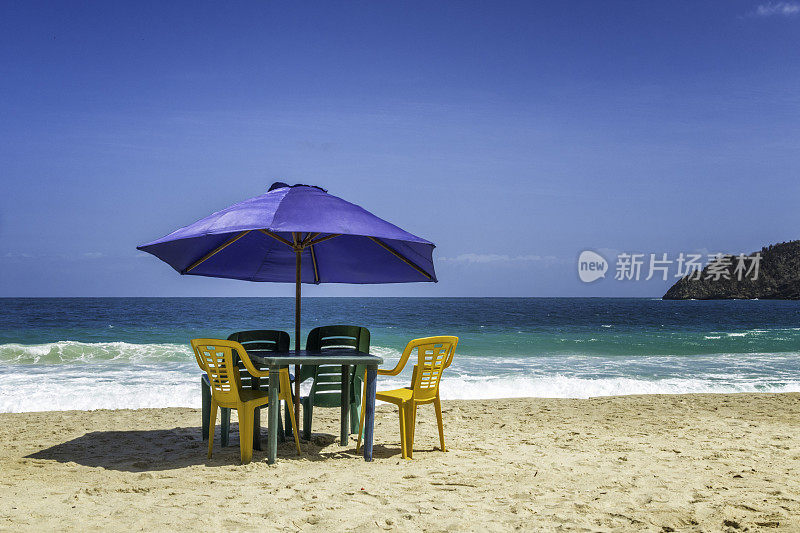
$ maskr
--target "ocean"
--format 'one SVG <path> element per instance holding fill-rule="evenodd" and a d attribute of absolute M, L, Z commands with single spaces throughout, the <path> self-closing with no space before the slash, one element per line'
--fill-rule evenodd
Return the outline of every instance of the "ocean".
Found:
<path fill-rule="evenodd" d="M 442 380 L 443 399 L 534 397 L 584 398 L 604 395 L 754 392 L 800 392 L 800 301 L 666 301 L 652 299 L 578 298 L 303 298 L 303 332 L 323 324 L 356 324 L 370 328 L 373 352 L 385 357 L 387 367 L 394 365 L 408 339 L 438 334 L 457 335 L 460 339 L 454 362 Z M 293 337 L 294 299 L 287 298 L 0 298 L 0 412 L 200 406 L 199 370 L 187 342 L 198 337 L 224 338 L 234 331 L 252 329 L 284 329 Z M 408 370 L 396 378 L 379 378 L 379 389 L 394 388 L 410 383 L 410 364 Z"/>

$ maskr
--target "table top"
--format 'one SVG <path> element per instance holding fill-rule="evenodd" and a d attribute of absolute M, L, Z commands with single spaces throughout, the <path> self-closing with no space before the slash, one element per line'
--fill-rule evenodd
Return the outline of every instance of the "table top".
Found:
<path fill-rule="evenodd" d="M 285 352 L 259 351 L 255 350 L 247 352 L 253 361 L 260 365 L 273 366 L 282 366 L 300 364 L 318 365 L 323 364 L 358 365 L 381 365 L 384 361 L 382 357 L 353 349 L 347 348 L 330 348 L 323 350 L 292 350 Z"/>

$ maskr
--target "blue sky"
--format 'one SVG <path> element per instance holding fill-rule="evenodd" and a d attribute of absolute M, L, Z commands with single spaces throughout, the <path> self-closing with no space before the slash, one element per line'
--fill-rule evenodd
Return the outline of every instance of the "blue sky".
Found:
<path fill-rule="evenodd" d="M 234 202 L 263 193 L 274 180 L 316 184 L 434 242 L 439 283 L 363 287 L 348 285 L 308 287 L 306 295 L 525 296 L 660 296 L 671 282 L 578 281 L 575 259 L 584 248 L 600 251 L 613 263 L 615 253 L 751 252 L 766 244 L 800 238 L 800 2 L 585 2 L 321 3 L 84 2 L 38 3 L 19 1 L 0 4 L 0 296 L 292 295 L 291 286 L 179 276 L 165 264 L 135 248 Z"/>

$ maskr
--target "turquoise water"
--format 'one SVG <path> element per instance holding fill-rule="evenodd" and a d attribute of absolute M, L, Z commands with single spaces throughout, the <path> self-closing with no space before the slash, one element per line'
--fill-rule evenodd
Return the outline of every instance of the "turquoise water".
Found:
<path fill-rule="evenodd" d="M 348 323 L 368 326 L 371 332 L 373 350 L 393 364 L 408 339 L 435 334 L 453 334 L 461 337 L 456 360 L 442 385 L 445 398 L 475 398 L 527 396 L 578 397 L 617 394 L 757 391 L 800 391 L 800 302 L 760 301 L 663 301 L 654 299 L 492 298 L 307 298 L 303 300 L 303 331 L 322 324 Z M 225 337 L 233 331 L 248 329 L 283 329 L 293 334 L 294 300 L 288 298 L 85 298 L 81 299 L 0 299 L 0 366 L 6 378 L 0 382 L 0 412 L 60 409 L 111 408 L 199 405 L 198 370 L 186 342 L 193 337 Z M 393 380 L 383 380 L 380 387 L 404 384 L 410 378 L 404 374 Z"/>

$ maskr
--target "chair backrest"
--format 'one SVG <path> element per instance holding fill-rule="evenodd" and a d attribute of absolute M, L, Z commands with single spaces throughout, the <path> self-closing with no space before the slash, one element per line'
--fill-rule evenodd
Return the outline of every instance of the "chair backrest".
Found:
<path fill-rule="evenodd" d="M 246 350 L 250 351 L 254 350 L 261 351 L 288 352 L 290 345 L 290 338 L 288 333 L 284 331 L 272 330 L 250 330 L 237 332 L 229 335 L 228 340 L 238 342 L 243 345 Z"/>
<path fill-rule="evenodd" d="M 191 340 L 191 345 L 199 366 L 207 373 L 212 394 L 219 403 L 234 403 L 240 401 L 242 387 L 239 370 L 234 361 L 236 352 L 245 353 L 242 345 L 237 342 L 218 339 L 201 338 Z"/>
<path fill-rule="evenodd" d="M 368 352 L 370 343 L 370 334 L 368 329 L 364 327 L 343 325 L 334 325 L 330 326 L 324 326 L 312 329 L 308 335 L 306 345 L 306 350 L 323 350 L 333 348 L 354 348 L 360 351 Z"/>
<path fill-rule="evenodd" d="M 369 352 L 370 340 L 370 334 L 367 328 L 357 326 L 339 325 L 317 327 L 311 331 L 307 338 L 306 349 L 323 351 L 335 348 L 354 348 L 363 352 Z M 336 407 L 341 405 L 341 365 L 317 365 L 313 371 L 313 383 L 309 396 L 314 406 Z M 361 389 L 361 381 L 365 368 L 359 364 L 351 368 L 351 384 L 350 401 L 356 401 Z"/>
<path fill-rule="evenodd" d="M 445 368 L 449 367 L 452 362 L 459 337 L 451 336 L 435 336 L 411 340 L 405 350 L 417 350 L 418 360 L 414 370 L 412 381 L 413 399 L 421 401 L 433 399 L 437 394 L 442 373 Z"/>
<path fill-rule="evenodd" d="M 248 351 L 289 352 L 290 338 L 288 333 L 284 331 L 274 330 L 249 330 L 232 333 L 228 336 L 228 340 L 238 342 Z M 259 378 L 251 376 L 247 371 L 244 364 L 238 359 L 237 364 L 240 371 L 240 378 L 243 387 L 255 389 L 259 388 L 260 384 Z M 256 368 L 262 369 L 263 368 L 253 362 Z"/>

